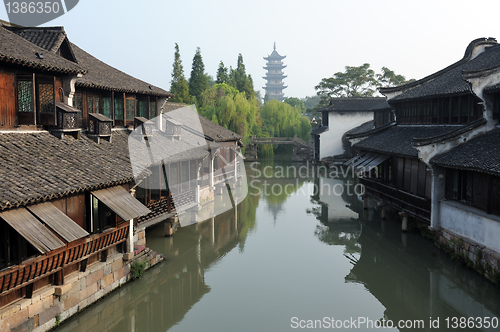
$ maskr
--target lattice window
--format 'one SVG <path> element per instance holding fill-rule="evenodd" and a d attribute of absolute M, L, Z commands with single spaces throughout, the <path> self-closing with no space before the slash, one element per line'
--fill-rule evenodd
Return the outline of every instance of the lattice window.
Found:
<path fill-rule="evenodd" d="M 123 120 L 124 118 L 124 109 L 123 99 L 117 98 L 115 100 L 115 120 Z"/>
<path fill-rule="evenodd" d="M 77 93 L 76 95 L 75 93 L 74 103 L 74 107 L 79 110 L 83 110 L 82 97 L 81 93 Z"/>
<path fill-rule="evenodd" d="M 135 107 L 135 100 L 133 99 L 127 99 L 126 102 L 126 115 L 127 121 L 133 120 L 134 119 Z"/>
<path fill-rule="evenodd" d="M 472 202 L 473 200 L 473 173 L 471 172 L 466 172 L 465 175 L 465 198 L 468 202 Z"/>
<path fill-rule="evenodd" d="M 92 113 L 94 113 L 93 108 L 93 98 L 92 96 L 88 96 L 87 99 L 87 110 L 89 114 Z"/>
<path fill-rule="evenodd" d="M 42 83 L 38 86 L 40 105 L 40 109 L 42 113 L 54 113 L 54 89 L 53 84 L 48 84 Z"/>
<path fill-rule="evenodd" d="M 31 81 L 18 81 L 18 98 L 19 112 L 32 112 L 34 111 L 33 106 L 33 82 Z"/>
<path fill-rule="evenodd" d="M 139 101 L 139 116 L 141 117 L 148 118 L 148 112 L 147 105 L 147 101 L 141 101 L 143 100 Z"/>
<path fill-rule="evenodd" d="M 100 113 L 100 97 L 96 96 L 94 96 L 94 113 Z"/>
<path fill-rule="evenodd" d="M 150 103 L 149 112 L 149 119 L 154 119 L 152 118 L 156 117 L 156 103 L 155 101 L 151 101 Z"/>
<path fill-rule="evenodd" d="M 112 101 L 111 97 L 103 97 L 103 115 L 105 115 L 107 117 L 112 119 L 113 118 L 112 113 Z"/>

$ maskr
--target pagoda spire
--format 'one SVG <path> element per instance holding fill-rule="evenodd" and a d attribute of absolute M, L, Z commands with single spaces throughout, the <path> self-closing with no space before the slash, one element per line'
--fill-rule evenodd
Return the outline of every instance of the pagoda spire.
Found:
<path fill-rule="evenodd" d="M 266 66 L 262 68 L 267 69 L 267 74 L 263 77 L 267 82 L 265 87 L 263 87 L 268 95 L 269 99 L 276 99 L 283 102 L 284 98 L 283 90 L 288 87 L 283 85 L 283 79 L 287 77 L 283 72 L 283 69 L 287 66 L 282 63 L 282 60 L 287 56 L 280 56 L 276 50 L 276 42 L 274 42 L 273 52 L 268 57 L 264 57 L 265 60 L 267 60 Z"/>

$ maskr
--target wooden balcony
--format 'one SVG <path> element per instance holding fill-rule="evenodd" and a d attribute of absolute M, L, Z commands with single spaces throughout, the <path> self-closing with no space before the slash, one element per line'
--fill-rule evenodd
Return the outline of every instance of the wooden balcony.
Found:
<path fill-rule="evenodd" d="M 431 202 L 430 198 L 420 197 L 376 180 L 365 178 L 360 179 L 360 181 L 365 187 L 365 193 L 370 196 L 381 200 L 387 204 L 425 222 L 430 223 L 431 207 Z"/>
<path fill-rule="evenodd" d="M 77 263 L 116 244 L 126 241 L 129 229 L 129 223 L 123 223 L 117 227 L 107 230 L 102 233 L 89 236 L 67 244 L 66 246 L 4 270 L 0 272 L 0 297 L 20 288 L 30 284 L 42 278 L 60 271 L 65 267 L 71 264 Z"/>

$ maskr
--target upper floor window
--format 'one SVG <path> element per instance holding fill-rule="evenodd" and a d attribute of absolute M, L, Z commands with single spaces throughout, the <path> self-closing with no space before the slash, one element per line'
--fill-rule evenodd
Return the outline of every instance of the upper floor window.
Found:
<path fill-rule="evenodd" d="M 102 109 L 103 115 L 111 119 L 113 119 L 113 117 L 112 98 L 109 96 L 104 96 L 102 99 Z"/>
<path fill-rule="evenodd" d="M 148 106 L 148 101 L 146 100 L 139 100 L 138 103 L 138 112 L 140 117 L 148 118 L 149 113 Z"/>
<path fill-rule="evenodd" d="M 18 106 L 19 112 L 34 112 L 34 98 L 33 79 L 32 75 L 18 75 L 17 94 Z"/>
<path fill-rule="evenodd" d="M 469 95 L 456 96 L 400 103 L 394 106 L 396 110 L 398 124 L 461 124 L 470 122 L 478 119 L 481 115 L 481 106 L 477 97 Z"/>
<path fill-rule="evenodd" d="M 125 108 L 126 106 L 126 121 L 129 122 L 133 122 L 135 115 L 135 108 L 136 100 L 133 98 L 127 98 Z"/>
<path fill-rule="evenodd" d="M 150 101 L 149 108 L 149 119 L 152 119 L 156 117 L 156 101 Z"/>
<path fill-rule="evenodd" d="M 115 120 L 124 120 L 124 103 L 122 98 L 115 98 L 114 104 L 115 108 Z"/>

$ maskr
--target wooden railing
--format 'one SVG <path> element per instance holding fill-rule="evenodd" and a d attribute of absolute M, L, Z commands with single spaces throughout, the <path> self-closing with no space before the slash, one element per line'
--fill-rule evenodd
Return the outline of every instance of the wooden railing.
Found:
<path fill-rule="evenodd" d="M 116 228 L 107 230 L 102 233 L 94 235 L 69 243 L 64 247 L 9 268 L 0 272 L 0 296 L 25 286 L 51 274 L 58 272 L 64 267 L 68 265 L 82 260 L 111 246 L 126 241 L 129 229 L 129 223 L 124 223 Z"/>
<path fill-rule="evenodd" d="M 431 205 L 431 199 L 418 196 L 412 194 L 381 182 L 366 178 L 361 178 L 360 181 L 365 187 L 366 194 L 378 198 L 387 203 L 413 216 L 424 220 L 425 221 L 430 223 Z"/>

